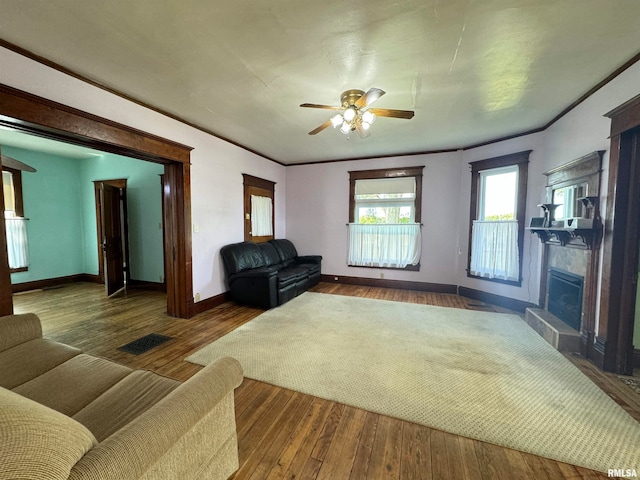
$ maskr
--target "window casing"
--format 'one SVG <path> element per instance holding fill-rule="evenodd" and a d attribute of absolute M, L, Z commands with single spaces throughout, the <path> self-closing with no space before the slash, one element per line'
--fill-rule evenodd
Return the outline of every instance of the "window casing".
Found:
<path fill-rule="evenodd" d="M 7 239 L 7 246 L 9 253 L 10 273 L 15 273 L 29 270 L 28 269 L 27 234 L 26 233 L 26 220 L 24 217 L 24 207 L 22 191 L 22 171 L 4 166 L 2 168 L 4 203 L 5 207 L 4 211 Z"/>
<path fill-rule="evenodd" d="M 349 266 L 419 270 L 419 260 L 421 243 L 420 232 L 421 217 L 422 171 L 424 167 L 408 167 L 396 169 L 382 169 L 350 172 L 349 219 Z M 354 243 L 368 243 L 369 254 L 354 253 Z"/>
<path fill-rule="evenodd" d="M 469 277 L 520 286 L 522 279 L 522 263 L 524 236 L 527 180 L 528 160 L 531 150 L 478 161 L 470 163 L 472 176 L 469 233 L 469 245 L 467 271 Z M 478 262 L 479 252 L 472 250 L 480 243 L 474 235 L 474 222 L 477 226 L 477 233 L 485 230 L 488 234 L 511 238 L 515 236 L 515 246 L 517 257 L 516 271 L 508 275 L 498 268 L 498 273 L 489 273 L 483 268 L 477 268 L 478 263 L 486 267 L 486 262 Z M 488 262 L 492 262 L 491 255 L 501 256 L 505 251 L 513 252 L 512 246 L 506 247 L 498 242 L 494 248 L 488 248 L 485 244 L 485 249 L 490 249 Z"/>

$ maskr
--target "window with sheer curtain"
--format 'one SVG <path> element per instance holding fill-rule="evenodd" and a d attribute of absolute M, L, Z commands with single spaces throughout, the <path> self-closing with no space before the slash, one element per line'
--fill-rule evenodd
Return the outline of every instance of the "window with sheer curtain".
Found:
<path fill-rule="evenodd" d="M 520 285 L 521 279 L 521 265 L 526 192 L 527 164 L 530 151 L 472 163 L 472 187 L 470 248 L 468 276 Z"/>
<path fill-rule="evenodd" d="M 368 171 L 350 172 L 350 215 L 348 227 L 348 265 L 355 266 L 407 269 L 419 269 L 422 241 L 421 237 L 420 214 L 422 175 L 422 167 L 413 167 L 409 169 L 387 169 Z"/>
<path fill-rule="evenodd" d="M 23 271 L 27 269 L 28 264 L 27 220 L 24 217 L 22 197 L 21 178 L 21 172 L 18 170 L 10 169 L 3 167 L 2 173 L 5 210 L 4 211 L 9 267 L 12 272 Z"/>

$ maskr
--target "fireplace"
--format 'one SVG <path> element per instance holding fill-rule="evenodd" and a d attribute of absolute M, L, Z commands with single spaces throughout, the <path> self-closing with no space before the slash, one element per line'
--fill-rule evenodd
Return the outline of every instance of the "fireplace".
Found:
<path fill-rule="evenodd" d="M 561 269 L 551 267 L 549 270 L 548 305 L 546 309 L 575 330 L 580 331 L 581 325 L 582 304 L 584 277 Z"/>

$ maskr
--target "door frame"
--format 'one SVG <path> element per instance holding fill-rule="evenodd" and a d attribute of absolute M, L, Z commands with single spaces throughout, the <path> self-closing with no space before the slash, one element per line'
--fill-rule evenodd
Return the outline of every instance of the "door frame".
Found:
<path fill-rule="evenodd" d="M 124 272 L 126 285 L 131 285 L 129 246 L 128 217 L 127 198 L 126 193 L 127 183 L 127 179 L 113 179 L 111 180 L 97 180 L 93 181 L 94 187 L 96 218 L 97 240 L 98 266 L 98 277 L 101 283 L 105 283 L 106 279 L 104 275 L 103 225 L 102 212 L 101 204 L 102 204 L 100 189 L 103 183 L 120 189 L 122 194 L 120 202 L 122 219 L 122 229 L 121 233 L 122 239 L 124 260 L 126 267 Z"/>
<path fill-rule="evenodd" d="M 603 243 L 603 258 L 602 265 L 599 327 L 594 346 L 595 361 L 598 366 L 606 370 L 622 374 L 632 373 L 634 352 L 632 342 L 636 296 L 638 264 L 638 237 L 640 233 L 640 202 L 635 200 L 640 191 L 640 162 L 632 162 L 633 155 L 630 143 L 630 134 L 640 126 L 640 94 L 605 115 L 611 119 L 610 152 L 608 171 L 608 187 L 606 201 L 605 231 Z"/>
<path fill-rule="evenodd" d="M 167 315 L 188 319 L 194 315 L 192 263 L 191 219 L 190 164 L 191 147 L 49 100 L 0 83 L 0 124 L 34 135 L 83 146 L 142 160 L 163 164 L 165 169 L 163 196 L 165 235 L 164 241 L 167 294 Z M 13 313 L 11 282 L 6 250 L 4 218 L 0 218 L 0 315 Z"/>

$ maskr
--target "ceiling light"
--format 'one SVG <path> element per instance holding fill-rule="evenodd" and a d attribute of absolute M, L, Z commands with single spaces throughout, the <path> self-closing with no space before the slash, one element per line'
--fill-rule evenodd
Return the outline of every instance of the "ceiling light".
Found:
<path fill-rule="evenodd" d="M 370 123 L 365 121 L 364 122 L 364 118 L 363 121 L 362 120 L 361 125 L 362 129 L 367 130 L 370 128 Z"/>
<path fill-rule="evenodd" d="M 348 134 L 351 130 L 351 125 L 349 122 L 345 121 L 344 121 L 340 129 L 340 131 L 344 134 Z"/>
<path fill-rule="evenodd" d="M 352 106 L 350 106 L 344 111 L 343 116 L 345 121 L 350 122 L 356 117 L 356 108 Z"/>
<path fill-rule="evenodd" d="M 362 113 L 362 121 L 367 123 L 370 125 L 374 123 L 376 118 L 375 114 L 367 110 Z"/>
<path fill-rule="evenodd" d="M 339 126 L 343 123 L 343 119 L 342 115 L 338 114 L 331 118 L 331 122 L 334 128 L 338 127 Z"/>

